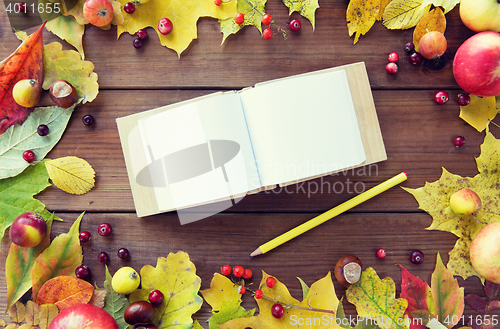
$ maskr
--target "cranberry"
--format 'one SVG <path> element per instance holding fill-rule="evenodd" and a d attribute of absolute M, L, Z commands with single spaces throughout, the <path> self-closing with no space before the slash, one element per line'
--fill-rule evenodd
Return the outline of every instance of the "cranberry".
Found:
<path fill-rule="evenodd" d="M 129 2 L 124 5 L 124 11 L 129 14 L 133 14 L 135 11 L 135 5 L 131 2 Z"/>
<path fill-rule="evenodd" d="M 442 90 L 440 90 L 435 93 L 433 98 L 435 103 L 442 105 L 446 103 L 449 99 L 449 95 L 446 91 Z"/>
<path fill-rule="evenodd" d="M 457 148 L 463 146 L 465 142 L 465 138 L 462 136 L 457 136 L 454 140 L 454 144 Z"/>
<path fill-rule="evenodd" d="M 376 253 L 377 257 L 380 259 L 382 259 L 386 257 L 386 252 L 383 248 L 379 248 Z"/>
<path fill-rule="evenodd" d="M 101 223 L 98 227 L 98 233 L 102 236 L 107 236 L 111 234 L 112 230 L 112 228 L 110 224 L 108 223 Z"/>
<path fill-rule="evenodd" d="M 86 242 L 90 240 L 91 236 L 90 232 L 86 231 L 82 231 L 79 235 L 79 238 L 81 242 Z"/>
<path fill-rule="evenodd" d="M 289 24 L 289 28 L 294 32 L 295 32 L 299 31 L 301 27 L 301 23 L 299 19 L 293 19 Z"/>
<path fill-rule="evenodd" d="M 146 29 L 141 29 L 137 31 L 136 36 L 141 39 L 143 40 L 147 38 L 148 34 Z"/>
<path fill-rule="evenodd" d="M 109 257 L 107 253 L 105 252 L 100 252 L 97 257 L 97 260 L 102 263 L 106 263 L 109 259 Z"/>
<path fill-rule="evenodd" d="M 125 259 L 129 258 L 130 254 L 128 250 L 129 249 L 124 248 L 120 248 L 117 253 L 118 258 L 123 259 Z"/>
<path fill-rule="evenodd" d="M 35 156 L 34 152 L 30 150 L 27 150 L 23 152 L 22 156 L 25 161 L 30 162 L 34 161 L 35 160 Z"/>
<path fill-rule="evenodd" d="M 84 125 L 89 126 L 93 125 L 95 121 L 94 117 L 93 116 L 88 114 L 89 115 L 85 115 L 82 119 L 82 120 L 84 124 Z"/>
<path fill-rule="evenodd" d="M 84 280 L 86 280 L 90 278 L 90 272 L 89 268 L 85 265 L 79 265 L 75 270 L 75 274 L 77 278 Z"/>
<path fill-rule="evenodd" d="M 457 103 L 461 106 L 467 106 L 470 102 L 470 96 L 468 94 L 460 93 L 457 98 Z"/>
<path fill-rule="evenodd" d="M 39 125 L 37 129 L 37 133 L 41 136 L 45 136 L 48 135 L 49 131 L 49 129 L 47 125 L 43 124 L 41 125 Z"/>
<path fill-rule="evenodd" d="M 398 71 L 398 67 L 396 63 L 392 62 L 391 62 L 386 65 L 386 69 L 387 73 L 392 74 L 392 75 L 397 73 Z"/>
<path fill-rule="evenodd" d="M 413 43 L 414 42 L 409 42 L 405 44 L 405 51 L 411 54 L 414 53 L 415 49 L 415 47 Z"/>
<path fill-rule="evenodd" d="M 141 38 L 137 37 L 139 38 L 137 38 L 133 40 L 133 44 L 134 48 L 138 49 L 142 47 L 143 46 L 143 42 Z"/>
<path fill-rule="evenodd" d="M 154 290 L 149 293 L 148 298 L 151 304 L 156 308 L 157 308 L 162 304 L 164 300 L 164 296 L 162 292 L 158 290 Z"/>
<path fill-rule="evenodd" d="M 278 318 L 278 319 L 283 317 L 284 313 L 284 309 L 282 305 L 278 303 L 277 303 L 273 305 L 271 309 L 271 315 L 272 313 L 273 317 Z"/>
<path fill-rule="evenodd" d="M 413 250 L 410 254 L 410 261 L 414 264 L 421 264 L 424 260 L 424 255 L 422 251 L 418 250 Z"/>
<path fill-rule="evenodd" d="M 410 55 L 409 59 L 412 64 L 415 65 L 419 64 L 422 60 L 422 56 L 417 52 L 415 52 Z"/>
<path fill-rule="evenodd" d="M 398 53 L 394 52 L 391 52 L 388 56 L 389 63 L 390 62 L 394 63 L 398 62 L 399 58 L 399 57 Z"/>

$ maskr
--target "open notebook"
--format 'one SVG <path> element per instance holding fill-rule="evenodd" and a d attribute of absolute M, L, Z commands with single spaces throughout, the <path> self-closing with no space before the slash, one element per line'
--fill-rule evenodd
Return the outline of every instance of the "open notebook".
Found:
<path fill-rule="evenodd" d="M 366 73 L 363 62 L 348 66 L 334 68 L 262 83 L 239 91 L 221 92 L 117 119 L 124 154 L 138 216 L 142 216 L 224 200 L 240 198 L 250 192 L 318 177 L 337 171 L 387 159 L 385 153 Z M 365 144 L 358 111 L 363 113 L 363 121 L 370 120 L 371 138 L 375 137 L 375 143 Z M 356 111 L 357 97 L 368 97 Z M 359 73 L 363 81 L 350 82 Z M 376 154 L 366 149 L 376 144 Z"/>

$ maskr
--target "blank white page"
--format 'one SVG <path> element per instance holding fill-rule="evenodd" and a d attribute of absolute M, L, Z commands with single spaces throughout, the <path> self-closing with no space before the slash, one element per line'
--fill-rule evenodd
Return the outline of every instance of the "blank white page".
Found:
<path fill-rule="evenodd" d="M 331 71 L 327 70 L 259 84 L 253 88 L 245 89 L 240 93 L 262 185 L 286 183 L 315 176 L 361 164 L 366 159 L 356 116 L 345 71 Z"/>

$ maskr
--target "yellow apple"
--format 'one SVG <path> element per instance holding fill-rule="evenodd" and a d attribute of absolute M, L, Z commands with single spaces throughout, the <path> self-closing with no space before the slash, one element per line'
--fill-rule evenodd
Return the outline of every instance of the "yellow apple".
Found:
<path fill-rule="evenodd" d="M 478 274 L 487 280 L 495 283 L 500 284 L 500 220 L 489 224 L 482 228 L 476 235 L 471 243 L 470 252 L 470 258 L 472 265 Z"/>
<path fill-rule="evenodd" d="M 475 32 L 490 31 L 500 32 L 500 2 L 497 0 L 461 0 L 459 10 L 462 21 L 468 28 Z"/>
<path fill-rule="evenodd" d="M 469 189 L 465 188 L 456 192 L 451 196 L 450 201 L 450 206 L 453 212 L 459 215 L 468 215 L 477 212 L 481 207 L 481 200 L 479 196 L 473 191 Z"/>

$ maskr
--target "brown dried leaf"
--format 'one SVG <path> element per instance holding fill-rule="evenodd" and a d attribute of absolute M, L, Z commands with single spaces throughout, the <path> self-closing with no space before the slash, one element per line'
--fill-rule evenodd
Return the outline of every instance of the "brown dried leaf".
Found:
<path fill-rule="evenodd" d="M 41 288 L 37 296 L 37 302 L 39 305 L 48 304 L 55 304 L 58 308 L 61 311 L 69 307 L 77 304 L 88 303 L 93 295 L 94 287 L 89 283 L 80 279 L 68 276 L 58 276 L 47 281 Z"/>
<path fill-rule="evenodd" d="M 24 321 L 26 317 L 26 310 L 25 305 L 19 302 L 16 302 L 15 304 L 10 307 L 8 311 L 9 315 L 13 322 L 18 323 L 20 323 Z"/>
<path fill-rule="evenodd" d="M 27 302 L 26 307 L 26 321 L 28 324 L 37 325 L 39 324 L 39 305 L 34 302 L 30 300 L 30 301 Z"/>
<path fill-rule="evenodd" d="M 438 31 L 444 34 L 446 27 L 446 19 L 444 14 L 440 7 L 436 7 L 436 8 L 427 13 L 420 21 L 417 25 L 414 31 L 413 36 L 413 41 L 415 49 L 418 53 L 419 50 L 418 45 L 420 40 L 423 36 L 429 32 L 434 31 Z"/>
<path fill-rule="evenodd" d="M 95 289 L 89 302 L 87 303 L 101 308 L 104 308 L 105 304 L 105 298 L 107 294 L 107 290 L 105 289 Z"/>
<path fill-rule="evenodd" d="M 45 304 L 40 306 L 39 319 L 40 319 L 39 324 L 40 329 L 47 329 L 51 321 L 58 315 L 59 311 L 56 305 L 50 304 Z"/>

